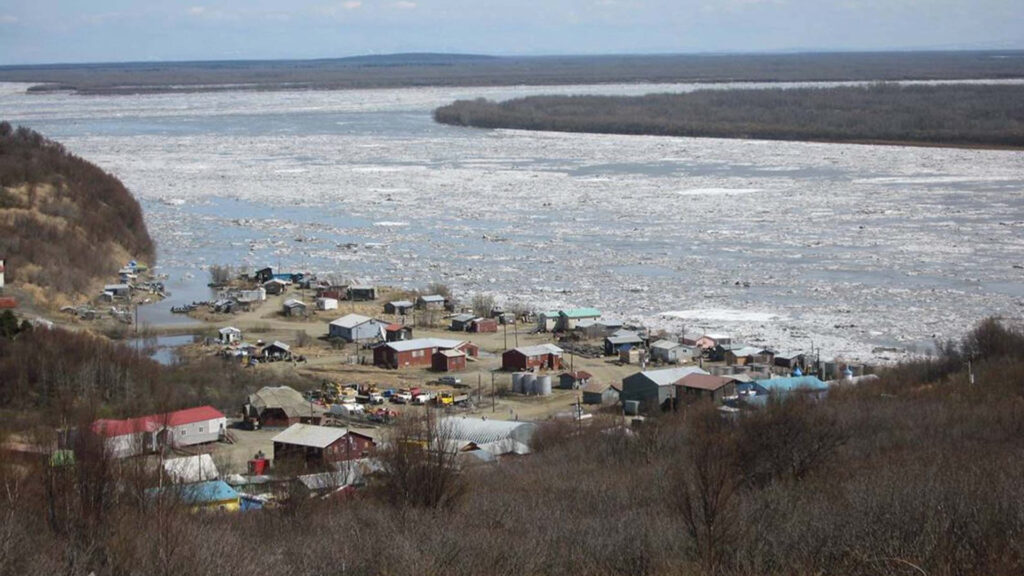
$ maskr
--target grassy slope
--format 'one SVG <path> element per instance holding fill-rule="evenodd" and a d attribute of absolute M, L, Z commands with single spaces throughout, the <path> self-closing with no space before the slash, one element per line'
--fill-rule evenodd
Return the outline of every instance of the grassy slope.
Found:
<path fill-rule="evenodd" d="M 9 124 L 0 123 L 0 252 L 6 260 L 7 282 L 42 306 L 56 306 L 94 294 L 97 287 L 110 280 L 127 260 L 133 258 L 146 262 L 152 262 L 155 251 L 144 222 L 140 206 L 119 180 L 86 161 L 68 153 L 61 146 L 28 129 L 12 129 Z"/>

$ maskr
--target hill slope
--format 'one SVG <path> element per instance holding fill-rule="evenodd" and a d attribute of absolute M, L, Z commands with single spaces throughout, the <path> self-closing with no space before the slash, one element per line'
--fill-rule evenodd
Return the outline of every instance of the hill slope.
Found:
<path fill-rule="evenodd" d="M 145 225 L 140 205 L 119 180 L 96 166 L 67 152 L 62 146 L 29 129 L 0 122 L 0 258 L 6 258 L 6 282 L 33 296 L 37 304 L 54 306 L 85 296 L 91 296 L 102 283 L 110 281 L 124 263 L 133 258 L 146 262 L 153 261 L 155 249 Z"/>

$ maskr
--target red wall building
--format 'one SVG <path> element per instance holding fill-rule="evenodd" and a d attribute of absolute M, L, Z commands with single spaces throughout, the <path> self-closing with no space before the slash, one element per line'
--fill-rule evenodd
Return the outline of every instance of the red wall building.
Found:
<path fill-rule="evenodd" d="M 446 372 L 464 370 L 466 367 L 466 356 L 464 352 L 457 350 L 439 350 L 433 354 L 432 361 L 432 369 L 436 371 Z"/>
<path fill-rule="evenodd" d="M 562 350 L 556 346 L 549 344 L 516 348 L 502 353 L 502 370 L 526 371 L 535 368 L 557 370 L 561 368 L 561 358 Z"/>
<path fill-rule="evenodd" d="M 477 356 L 479 348 L 469 342 L 431 338 L 422 338 L 411 340 L 384 343 L 374 349 L 374 364 L 381 367 L 390 368 L 400 368 L 421 366 L 428 367 L 433 366 L 433 356 L 440 350 L 460 350 L 471 356 Z"/>

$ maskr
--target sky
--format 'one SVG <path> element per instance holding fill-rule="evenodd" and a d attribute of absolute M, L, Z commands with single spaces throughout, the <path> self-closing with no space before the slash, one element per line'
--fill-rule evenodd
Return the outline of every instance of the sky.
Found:
<path fill-rule="evenodd" d="M 190 1 L 168 0 L 0 0 L 0 65 L 81 62 L 324 58 L 408 52 L 443 52 L 504 55 L 814 51 L 929 49 L 1024 49 L 1024 0 L 301 0 L 281 1 L 259 0 Z"/>

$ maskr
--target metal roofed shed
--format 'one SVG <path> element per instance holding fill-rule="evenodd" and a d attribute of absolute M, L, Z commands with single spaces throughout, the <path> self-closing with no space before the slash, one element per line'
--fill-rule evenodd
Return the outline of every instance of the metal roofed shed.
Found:
<path fill-rule="evenodd" d="M 327 427 L 298 423 L 291 426 L 273 438 L 272 442 L 319 448 L 326 448 L 343 437 L 348 431 L 343 428 Z"/>
<path fill-rule="evenodd" d="M 530 454 L 530 443 L 538 425 L 531 422 L 508 421 L 463 417 L 450 417 L 440 420 L 440 433 L 446 435 L 449 440 L 473 442 L 478 448 L 497 456 L 510 453 L 521 454 Z"/>

